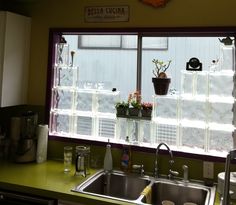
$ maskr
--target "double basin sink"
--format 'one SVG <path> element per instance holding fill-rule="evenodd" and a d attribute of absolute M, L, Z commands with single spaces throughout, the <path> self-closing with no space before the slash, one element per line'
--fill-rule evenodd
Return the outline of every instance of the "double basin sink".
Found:
<path fill-rule="evenodd" d="M 111 173 L 107 173 L 102 170 L 96 173 L 89 178 L 84 182 L 73 189 L 72 191 L 106 198 L 128 202 L 141 205 L 150 204 L 161 205 L 164 200 L 172 201 L 176 205 L 182 205 L 187 202 L 199 205 L 213 205 L 215 196 L 215 187 L 208 187 L 198 183 L 193 183 L 174 180 L 171 180 L 159 178 L 155 178 L 147 176 L 142 176 L 135 174 L 127 174 L 123 172 L 119 171 L 112 171 Z"/>

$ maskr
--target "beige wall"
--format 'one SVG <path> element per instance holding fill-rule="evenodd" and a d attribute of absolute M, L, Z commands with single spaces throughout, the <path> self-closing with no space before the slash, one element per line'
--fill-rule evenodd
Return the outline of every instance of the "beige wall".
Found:
<path fill-rule="evenodd" d="M 235 13 L 236 4 L 236 0 L 229 0 L 225 1 L 219 0 L 170 0 L 165 8 L 155 8 L 142 4 L 140 0 L 59 0 L 42 0 L 30 5 L 29 12 L 32 17 L 32 31 L 31 48 L 30 75 L 29 84 L 28 103 L 32 105 L 45 105 L 46 79 L 48 52 L 48 42 L 49 28 L 54 27 L 69 27 L 73 28 L 80 27 L 152 27 L 181 27 L 204 26 L 236 26 L 236 11 Z M 130 18 L 129 22 L 119 23 L 84 23 L 84 6 L 106 6 L 122 5 L 130 5 Z"/>

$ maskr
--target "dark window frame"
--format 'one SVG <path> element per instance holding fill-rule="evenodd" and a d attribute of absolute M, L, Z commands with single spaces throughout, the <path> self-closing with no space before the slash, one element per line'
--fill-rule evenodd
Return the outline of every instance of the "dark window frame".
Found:
<path fill-rule="evenodd" d="M 54 51 L 54 47 L 55 43 L 59 42 L 60 36 L 65 34 L 69 35 L 90 34 L 137 34 L 139 38 L 141 36 L 146 37 L 144 36 L 152 37 L 150 36 L 171 37 L 175 36 L 179 37 L 183 36 L 196 37 L 207 37 L 234 36 L 236 39 L 236 27 L 186 27 L 166 28 L 161 28 L 50 28 L 49 31 L 48 57 L 47 80 L 46 99 L 45 106 L 46 104 L 45 115 L 45 120 L 49 125 L 51 102 L 51 90 L 53 83 L 53 75 L 52 68 L 54 64 L 55 55 Z M 174 155 L 178 157 L 182 157 L 202 160 L 206 160 L 216 162 L 225 162 L 225 157 L 208 155 L 202 154 L 189 153 L 182 151 L 174 151 Z M 62 137 L 53 136 L 49 136 L 49 140 L 52 140 L 81 143 L 93 145 L 103 146 L 106 144 L 103 142 L 95 142 L 90 139 L 86 140 L 80 139 L 70 139 Z M 155 153 L 155 149 L 151 148 L 145 148 L 133 145 L 132 148 L 135 151 L 142 151 L 146 152 Z M 112 147 L 122 148 L 122 145 L 118 144 L 113 144 Z M 167 153 L 166 150 L 161 150 L 161 153 Z M 137 74 L 137 80 L 141 77 Z M 137 88 L 141 85 L 137 84 Z M 234 42 L 235 46 L 236 44 L 235 40 Z"/>

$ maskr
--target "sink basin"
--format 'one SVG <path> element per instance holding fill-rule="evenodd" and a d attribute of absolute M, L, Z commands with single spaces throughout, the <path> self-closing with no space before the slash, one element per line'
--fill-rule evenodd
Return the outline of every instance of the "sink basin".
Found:
<path fill-rule="evenodd" d="M 211 193 L 211 188 L 203 186 L 204 185 L 198 186 L 200 185 L 188 183 L 186 184 L 179 182 L 174 182 L 176 181 L 170 182 L 157 181 L 153 183 L 151 188 L 152 192 L 151 204 L 160 205 L 162 204 L 162 201 L 167 200 L 171 201 L 175 203 L 175 205 L 182 205 L 187 202 L 190 202 L 199 205 L 205 205 L 214 204 L 214 195 L 212 200 Z M 144 203 L 147 203 L 146 198 L 145 196 L 141 201 Z"/>
<path fill-rule="evenodd" d="M 73 191 L 100 196 L 121 200 L 125 200 L 132 201 L 136 200 L 140 197 L 140 193 L 143 191 L 145 187 L 151 183 L 150 179 L 143 177 L 138 176 L 140 175 L 134 174 L 126 174 L 122 172 L 116 171 L 111 172 L 113 173 L 105 173 L 104 171 L 100 171 L 91 177 L 79 186 L 72 190 Z"/>
<path fill-rule="evenodd" d="M 107 173 L 102 170 L 88 178 L 85 182 L 72 189 L 72 191 L 105 198 L 128 202 L 140 205 L 146 205 L 150 204 L 155 205 L 161 205 L 163 200 L 168 200 L 172 201 L 177 205 L 182 205 L 186 202 L 190 202 L 194 203 L 198 205 L 214 205 L 215 191 L 216 191 L 215 187 L 208 187 L 198 183 L 184 183 L 179 180 L 169 180 L 162 178 L 157 179 L 152 177 L 147 176 L 143 177 L 137 174 L 127 174 L 123 172 L 119 171 L 112 171 L 111 173 Z M 146 196 L 141 194 L 147 186 L 151 187 L 152 195 L 151 201 L 147 201 Z"/>

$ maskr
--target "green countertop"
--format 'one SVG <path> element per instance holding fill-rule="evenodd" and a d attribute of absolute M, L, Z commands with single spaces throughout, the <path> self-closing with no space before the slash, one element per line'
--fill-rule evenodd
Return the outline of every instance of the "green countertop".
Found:
<path fill-rule="evenodd" d="M 59 199 L 70 201 L 88 205 L 96 203 L 96 205 L 117 204 L 123 205 L 128 205 L 129 203 L 88 195 L 77 193 L 70 191 L 73 188 L 87 179 L 81 176 L 74 176 L 74 169 L 69 173 L 65 174 L 63 171 L 63 164 L 61 161 L 57 161 L 48 160 L 48 161 L 40 164 L 32 163 L 23 164 L 19 164 L 1 161 L 0 164 L 0 189 L 7 189 L 17 191 L 24 193 L 32 194 Z M 219 205 L 219 197 L 217 193 L 216 194 L 215 205 Z M 92 175 L 97 170 L 90 170 Z"/>
<path fill-rule="evenodd" d="M 120 201 L 112 200 L 73 192 L 70 190 L 87 179 L 81 176 L 74 176 L 74 170 L 68 173 L 63 173 L 63 163 L 59 161 L 55 161 L 47 160 L 49 161 L 39 164 L 35 163 L 19 164 L 0 161 L 0 188 L 5 189 L 17 191 L 24 193 L 33 194 L 41 196 L 50 197 L 56 199 L 60 199 L 74 202 L 78 202 L 82 204 L 94 204 L 95 201 L 97 205 L 115 204 L 123 204 L 125 205 L 130 203 L 124 203 Z M 90 170 L 92 175 L 97 170 Z"/>

